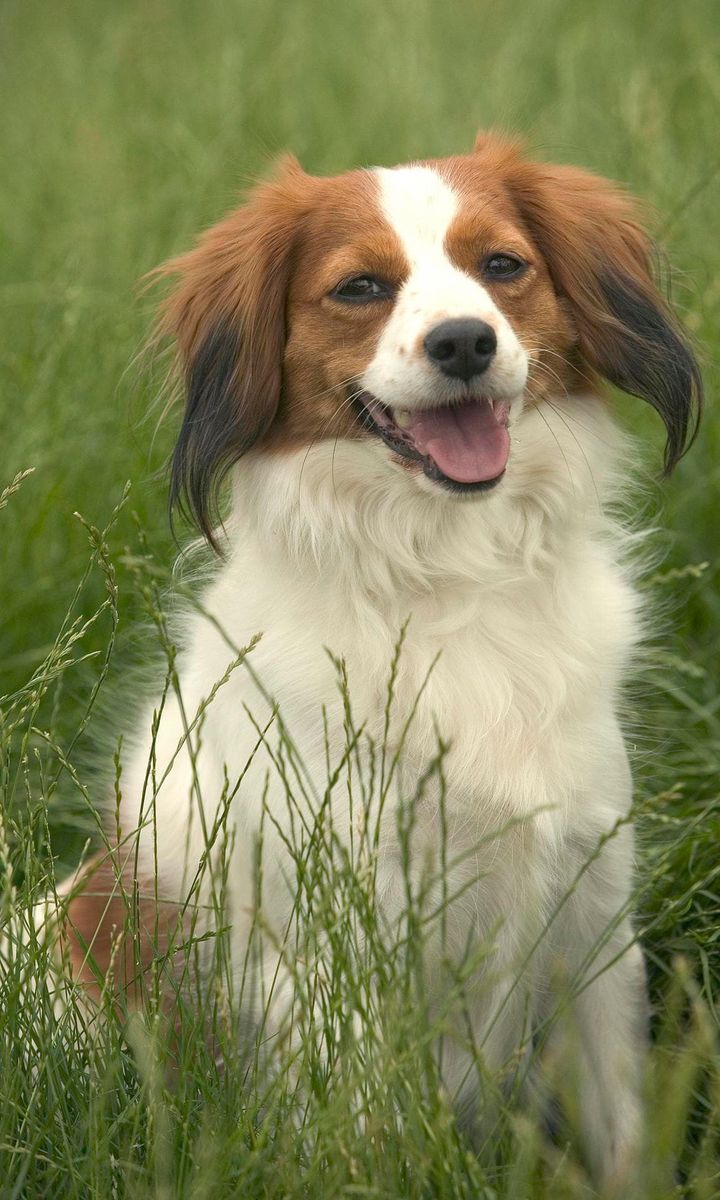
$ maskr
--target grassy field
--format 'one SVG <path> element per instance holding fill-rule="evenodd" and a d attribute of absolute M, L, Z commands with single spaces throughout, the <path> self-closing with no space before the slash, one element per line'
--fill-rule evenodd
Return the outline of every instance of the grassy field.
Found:
<path fill-rule="evenodd" d="M 52 855 L 60 879 L 94 831 L 92 757 L 108 730 L 125 664 L 147 655 L 148 635 L 137 632 L 156 610 L 175 551 L 167 521 L 164 467 L 178 418 L 160 418 L 157 375 L 138 357 L 152 316 L 153 298 L 140 292 L 140 278 L 228 208 L 241 188 L 287 148 L 315 173 L 462 150 L 489 124 L 523 133 L 540 156 L 582 164 L 623 181 L 647 200 L 673 267 L 673 295 L 700 348 L 709 405 L 698 443 L 666 486 L 650 482 L 662 441 L 657 421 L 636 402 L 618 399 L 626 421 L 648 444 L 648 511 L 661 563 L 645 581 L 663 628 L 627 698 L 642 845 L 638 907 L 650 968 L 656 1036 L 648 1084 L 652 1118 L 641 1198 L 720 1196 L 718 1139 L 720 1000 L 720 419 L 715 408 L 720 342 L 720 21 L 716 1 L 591 0 L 142 0 L 108 3 L 5 0 L 0 13 L 0 161 L 6 164 L 0 198 L 0 423 L 3 451 L 0 491 L 25 469 L 32 471 L 0 510 L 0 658 L 3 917 L 46 888 Z M 300 1120 L 297 1071 L 271 1078 L 233 1052 L 223 1073 L 209 1057 L 192 1012 L 185 1013 L 173 1048 L 152 1021 L 124 1030 L 113 1018 L 88 1046 L 80 1010 L 57 1020 L 40 994 L 28 1001 L 18 960 L 1 985 L 0 1197 L 138 1197 L 576 1197 L 592 1195 L 574 1155 L 547 1146 L 528 1118 L 506 1111 L 492 1153 L 473 1158 L 459 1137 L 426 1055 L 407 1051 L 429 1042 L 422 1012 L 410 1019 L 412 979 L 389 979 L 384 1034 L 335 1079 L 323 1076 L 310 1043 L 299 1073 L 309 1086 Z M 326 893 L 339 888 L 353 906 L 353 882 L 325 864 Z M 338 965 L 338 996 L 364 985 Z M 33 973 L 42 969 L 43 948 L 35 944 L 27 957 Z M 359 1092 L 373 1120 L 361 1129 L 356 1116 Z M 173 1055 L 180 1084 L 169 1085 L 164 1067 Z M 109 533 L 100 541 L 75 514 Z M 388 949 L 377 939 L 378 971 Z M 667 1162 L 678 1159 L 677 1184 Z"/>

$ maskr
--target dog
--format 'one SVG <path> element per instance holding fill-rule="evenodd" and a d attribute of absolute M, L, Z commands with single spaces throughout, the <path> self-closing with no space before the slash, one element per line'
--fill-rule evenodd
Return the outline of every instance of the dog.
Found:
<path fill-rule="evenodd" d="M 633 883 L 632 780 L 618 714 L 621 687 L 643 627 L 619 504 L 636 470 L 637 451 L 614 417 L 603 382 L 652 405 L 666 427 L 665 472 L 670 472 L 694 437 L 701 404 L 701 377 L 691 347 L 652 277 L 653 251 L 634 202 L 622 188 L 578 168 L 535 163 L 513 139 L 482 133 L 470 154 L 316 178 L 290 157 L 238 208 L 161 271 L 175 280 L 158 327 L 175 342 L 186 407 L 171 466 L 171 494 L 219 556 L 201 608 L 184 619 L 177 692 L 149 711 L 124 759 L 119 824 L 137 835 L 122 867 L 135 889 L 146 934 L 117 957 L 118 865 L 98 859 L 67 892 L 67 937 L 74 978 L 89 985 L 112 964 L 126 979 L 155 953 L 148 930 L 168 927 L 206 852 L 220 810 L 233 830 L 224 903 L 234 969 L 240 971 L 252 925 L 255 847 L 264 812 L 263 903 L 267 922 L 287 948 L 293 907 L 287 848 L 291 819 L 275 738 L 280 716 L 309 780 L 322 791 L 327 779 L 326 743 L 337 760 L 347 742 L 347 696 L 368 744 L 402 748 L 404 780 L 420 778 L 442 743 L 443 804 L 432 787 L 417 800 L 413 878 L 437 853 L 444 824 L 449 892 L 464 895 L 447 909 L 448 945 L 489 942 L 492 952 L 467 988 L 470 1029 L 491 1072 L 509 1060 L 545 1013 L 557 966 L 577 982 L 567 1007 L 579 1040 L 581 1120 L 588 1161 L 599 1180 L 620 1179 L 637 1146 L 641 1124 L 640 1084 L 646 1031 L 644 967 L 629 911 Z M 396 814 L 404 793 L 397 775 L 389 788 L 375 865 L 377 903 L 391 923 L 405 904 Z M 478 1099 L 465 1047 L 444 1047 L 442 1076 L 461 1109 Z M 334 833 L 347 846 L 357 833 L 345 789 L 330 795 Z M 442 984 L 439 942 L 428 941 L 429 977 Z M 279 1027 L 291 984 L 279 979 L 273 1017 Z M 278 975 L 277 953 L 259 963 L 267 979 Z M 298 788 L 297 811 L 312 821 L 311 803 Z M 253 644 L 245 663 L 234 669 L 239 649 Z M 338 663 L 348 690 L 344 700 L 337 686 Z M 223 480 L 231 497 L 221 520 Z"/>

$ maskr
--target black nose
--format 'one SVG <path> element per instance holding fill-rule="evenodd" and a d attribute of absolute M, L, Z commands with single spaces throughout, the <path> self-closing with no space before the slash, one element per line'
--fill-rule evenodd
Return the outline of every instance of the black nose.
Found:
<path fill-rule="evenodd" d="M 444 321 L 431 330 L 424 340 L 425 351 L 432 362 L 438 366 L 446 375 L 466 381 L 487 369 L 497 348 L 497 335 L 490 325 L 478 319 L 461 318 Z"/>

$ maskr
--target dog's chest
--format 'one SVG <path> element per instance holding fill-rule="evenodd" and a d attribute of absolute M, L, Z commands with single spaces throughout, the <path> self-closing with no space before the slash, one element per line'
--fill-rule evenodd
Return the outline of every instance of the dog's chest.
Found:
<path fill-rule="evenodd" d="M 588 598 L 526 585 L 497 591 L 447 597 L 414 607 L 404 634 L 393 646 L 393 628 L 389 621 L 382 638 L 371 638 L 361 622 L 347 630 L 342 653 L 354 712 L 376 742 L 386 738 L 393 753 L 399 748 L 409 765 L 422 771 L 443 746 L 443 770 L 450 798 L 460 804 L 469 792 L 513 796 L 521 809 L 544 803 L 547 796 L 567 787 L 568 777 L 577 772 L 577 764 L 588 751 L 588 724 L 596 707 L 611 704 L 616 670 L 622 654 L 624 631 L 611 610 L 599 621 Z"/>
<path fill-rule="evenodd" d="M 329 763 L 339 762 L 354 732 L 362 749 L 370 746 L 402 761 L 404 779 L 419 779 L 441 752 L 443 784 L 451 811 L 493 823 L 560 805 L 584 790 L 597 764 L 625 659 L 635 636 L 635 599 L 630 586 L 598 548 L 588 545 L 545 578 L 516 569 L 488 585 L 464 581 L 382 601 L 327 580 L 322 588 L 289 576 L 283 588 L 257 586 L 234 634 L 239 645 L 264 627 L 263 638 L 252 654 L 255 676 L 263 682 L 263 701 L 245 673 L 237 675 L 214 707 L 215 752 L 240 770 L 247 751 L 242 734 L 246 704 L 256 713 L 250 736 L 267 720 L 266 701 L 276 704 L 301 758 L 321 791 Z M 213 634 L 196 647 L 197 674 L 205 695 L 224 668 L 228 648 Z M 238 581 L 228 573 L 212 598 L 221 625 L 237 607 Z"/>

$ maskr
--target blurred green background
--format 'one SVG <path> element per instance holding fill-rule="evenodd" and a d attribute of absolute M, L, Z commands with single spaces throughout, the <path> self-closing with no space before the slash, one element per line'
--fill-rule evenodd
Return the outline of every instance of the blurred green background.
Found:
<path fill-rule="evenodd" d="M 179 414 L 162 415 L 161 370 L 141 354 L 157 299 L 141 290 L 142 276 L 220 216 L 281 151 L 292 149 L 308 170 L 321 173 L 465 150 L 479 127 L 491 125 L 522 134 L 539 157 L 580 164 L 622 181 L 647 201 L 673 267 L 673 299 L 697 342 L 705 373 L 708 407 L 698 442 L 667 485 L 652 482 L 661 462 L 661 423 L 641 402 L 617 397 L 623 418 L 640 436 L 644 521 L 655 525 L 656 562 L 643 583 L 657 613 L 656 632 L 626 698 L 626 725 L 633 756 L 641 838 L 637 904 L 655 1014 L 661 1029 L 678 951 L 687 957 L 716 1039 L 720 996 L 720 421 L 716 401 L 720 376 L 720 4 L 715 0 L 250 0 L 3 0 L 0 9 L 0 492 L 23 468 L 35 469 L 0 513 L 0 695 L 23 685 L 43 661 L 68 611 L 88 618 L 105 599 L 106 578 L 95 568 L 72 603 L 90 556 L 87 533 L 73 513 L 103 527 L 131 480 L 131 495 L 108 539 L 119 587 L 120 641 L 97 720 L 83 727 L 110 633 L 108 613 L 88 628 L 36 713 L 33 683 L 17 706 L 29 725 L 12 727 L 13 704 L 0 702 L 0 796 L 17 876 L 43 891 L 50 851 L 61 878 L 95 828 L 89 809 L 108 774 L 108 750 L 132 705 L 126 665 L 153 656 L 142 586 L 154 577 L 164 589 L 177 548 L 169 531 L 164 472 Z M 8 1119 L 21 1148 L 3 1176 L 15 1196 L 41 1194 L 21 1179 L 55 1180 L 50 1194 L 87 1195 L 84 1180 L 128 1167 L 132 1196 L 181 1194 L 171 1184 L 155 1189 L 136 1164 L 151 1125 L 165 1154 L 164 1125 L 120 1088 L 116 1120 L 109 1120 L 112 1075 L 50 1051 L 46 1025 L 19 1004 L 7 1006 Z M 199 1163 L 209 1182 L 193 1184 L 192 1195 L 234 1195 L 240 1170 L 259 1173 L 252 1195 L 315 1194 L 297 1167 L 294 1109 L 276 1147 L 261 1136 L 248 1160 L 243 1073 L 205 1074 L 202 1027 L 186 1040 L 188 1108 L 174 1117 L 180 1173 Z M 333 1167 L 322 1194 L 387 1194 L 373 1156 L 404 1162 L 410 1144 L 366 1137 L 331 1094 L 314 1163 Z M 683 1095 L 694 1087 L 693 1054 L 668 1061 L 654 1086 L 652 1126 L 662 1166 L 683 1140 Z M 718 1115 L 716 1083 L 698 1083 L 683 1154 L 692 1156 Z M 532 1195 L 576 1196 L 571 1166 Z M 367 1190 L 361 1191 L 342 1138 L 372 1165 Z M 707 1198 L 719 1194 L 709 1166 L 684 1195 Z M 17 1069 L 24 1043 L 39 1047 L 40 1071 Z M 438 1160 L 446 1142 L 430 1122 L 425 1145 Z M 467 1195 L 445 1169 L 442 1195 Z M 148 1170 L 160 1180 L 149 1133 Z M 677 1030 L 694 1027 L 677 1006 Z M 149 533 L 149 555 L 135 519 Z"/>
<path fill-rule="evenodd" d="M 132 495 L 110 539 L 113 553 L 138 546 L 133 511 L 148 529 L 158 561 L 172 562 L 163 472 L 178 414 L 160 420 L 158 375 L 139 354 L 151 323 L 154 298 L 140 292 L 142 276 L 224 212 L 249 180 L 265 172 L 276 153 L 292 148 L 308 170 L 320 173 L 466 149 L 480 126 L 495 125 L 525 135 L 537 155 L 584 165 L 622 181 L 647 200 L 674 268 L 673 295 L 701 350 L 709 402 L 699 442 L 668 485 L 649 489 L 648 509 L 661 528 L 666 567 L 709 562 L 699 576 L 659 587 L 675 630 L 655 678 L 668 704 L 647 745 L 663 747 L 664 765 L 651 767 L 652 787 L 681 777 L 705 788 L 717 768 L 720 724 L 711 663 L 719 664 L 718 525 L 720 422 L 715 410 L 720 314 L 719 174 L 720 156 L 720 12 L 717 1 L 595 0 L 433 0 L 129 0 L 122 2 L 5 0 L 0 11 L 0 160 L 5 165 L 0 204 L 2 234 L 0 360 L 2 485 L 27 466 L 35 469 L 0 517 L 0 691 L 18 685 L 37 665 L 51 643 L 87 559 L 87 538 L 73 511 L 102 526 L 131 479 Z M 647 478 L 660 462 L 661 429 L 654 415 L 637 401 L 621 399 L 624 416 L 648 444 Z M 124 626 L 131 629 L 136 610 L 132 580 L 119 566 L 120 600 Z M 67 712 L 83 705 L 92 663 L 65 696 Z M 90 613 L 105 594 L 99 574 L 84 588 L 82 608 Z M 101 625 L 88 633 L 86 648 L 99 650 L 108 631 Z"/>

